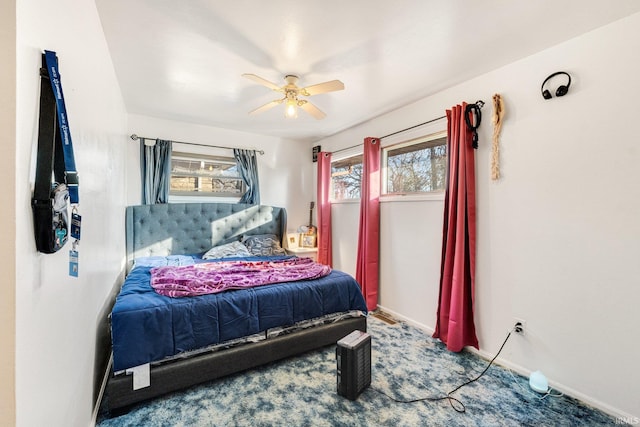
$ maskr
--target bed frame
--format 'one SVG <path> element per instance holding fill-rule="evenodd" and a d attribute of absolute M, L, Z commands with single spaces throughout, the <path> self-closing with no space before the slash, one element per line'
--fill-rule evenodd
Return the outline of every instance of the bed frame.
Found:
<path fill-rule="evenodd" d="M 179 203 L 156 205 L 132 206 L 126 208 L 126 230 L 127 272 L 131 269 L 134 258 L 142 256 L 203 253 L 214 246 L 238 239 L 241 235 L 264 234 L 275 234 L 282 239 L 286 228 L 286 210 L 276 207 L 221 203 Z M 133 375 L 110 375 L 106 387 L 108 409 L 114 415 L 128 410 L 133 405 L 175 391 L 336 343 L 341 338 L 356 330 L 366 331 L 366 316 L 343 320 L 223 350 L 203 353 L 186 359 L 179 359 L 151 367 L 149 387 L 133 391 Z"/>

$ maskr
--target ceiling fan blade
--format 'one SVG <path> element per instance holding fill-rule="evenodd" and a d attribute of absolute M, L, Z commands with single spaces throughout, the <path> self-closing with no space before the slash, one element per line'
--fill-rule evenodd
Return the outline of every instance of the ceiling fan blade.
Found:
<path fill-rule="evenodd" d="M 272 101 L 249 112 L 248 114 L 251 115 L 259 114 L 280 104 L 284 101 L 285 98 L 281 99 Z"/>
<path fill-rule="evenodd" d="M 273 83 L 254 74 L 242 74 L 242 76 L 254 81 L 275 91 L 282 91 L 281 87 Z"/>
<path fill-rule="evenodd" d="M 308 101 L 303 103 L 300 107 L 301 108 L 316 119 L 320 120 L 326 117 L 326 114 L 319 109 L 314 105 Z"/>
<path fill-rule="evenodd" d="M 333 91 L 344 90 L 344 85 L 341 81 L 337 80 L 333 80 L 322 83 L 305 87 L 299 90 L 299 94 L 306 96 L 310 96 L 319 94 Z"/>

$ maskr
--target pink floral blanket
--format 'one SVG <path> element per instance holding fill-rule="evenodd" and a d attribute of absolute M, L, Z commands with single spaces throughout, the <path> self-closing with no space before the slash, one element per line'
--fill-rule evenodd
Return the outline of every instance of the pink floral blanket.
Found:
<path fill-rule="evenodd" d="M 202 263 L 185 266 L 170 266 L 158 267 L 151 269 L 151 286 L 159 294 L 171 297 L 183 297 L 217 293 L 232 289 L 242 289 L 270 284 L 320 278 L 329 274 L 332 269 L 328 266 L 319 264 L 308 258 L 293 258 L 284 260 L 264 261 L 225 261 Z"/>

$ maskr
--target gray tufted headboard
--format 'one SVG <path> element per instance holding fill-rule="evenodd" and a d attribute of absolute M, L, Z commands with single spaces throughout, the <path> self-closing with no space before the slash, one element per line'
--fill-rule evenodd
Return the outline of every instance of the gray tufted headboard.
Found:
<path fill-rule="evenodd" d="M 241 239 L 242 235 L 275 234 L 282 240 L 286 229 L 286 212 L 284 208 L 268 206 L 226 203 L 172 203 L 165 204 L 130 206 L 126 207 L 126 238 L 127 270 L 129 270 L 135 258 L 145 256 L 165 256 L 175 254 L 193 254 L 205 252 L 214 246 Z"/>

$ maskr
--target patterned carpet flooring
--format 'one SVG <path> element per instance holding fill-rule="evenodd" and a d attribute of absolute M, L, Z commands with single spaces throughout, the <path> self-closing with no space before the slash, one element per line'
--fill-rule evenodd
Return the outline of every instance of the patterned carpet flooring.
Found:
<path fill-rule="evenodd" d="M 453 395 L 465 405 L 465 413 L 455 411 L 447 400 L 397 403 L 382 393 L 392 396 L 399 400 L 410 400 L 423 397 L 440 397 L 465 382 L 478 376 L 485 368 L 488 362 L 468 352 L 456 354 L 447 351 L 441 343 L 418 329 L 401 322 L 392 326 L 369 315 L 369 332 L 372 338 L 372 384 L 354 402 L 336 394 L 336 374 L 335 345 L 323 349 L 171 394 L 134 407 L 128 414 L 112 417 L 102 408 L 97 423 L 98 427 L 125 426 L 392 426 L 584 426 L 616 425 L 615 418 L 566 396 L 540 399 L 540 395 L 529 389 L 527 380 L 495 365 L 491 366 L 483 377 L 459 390 Z"/>

